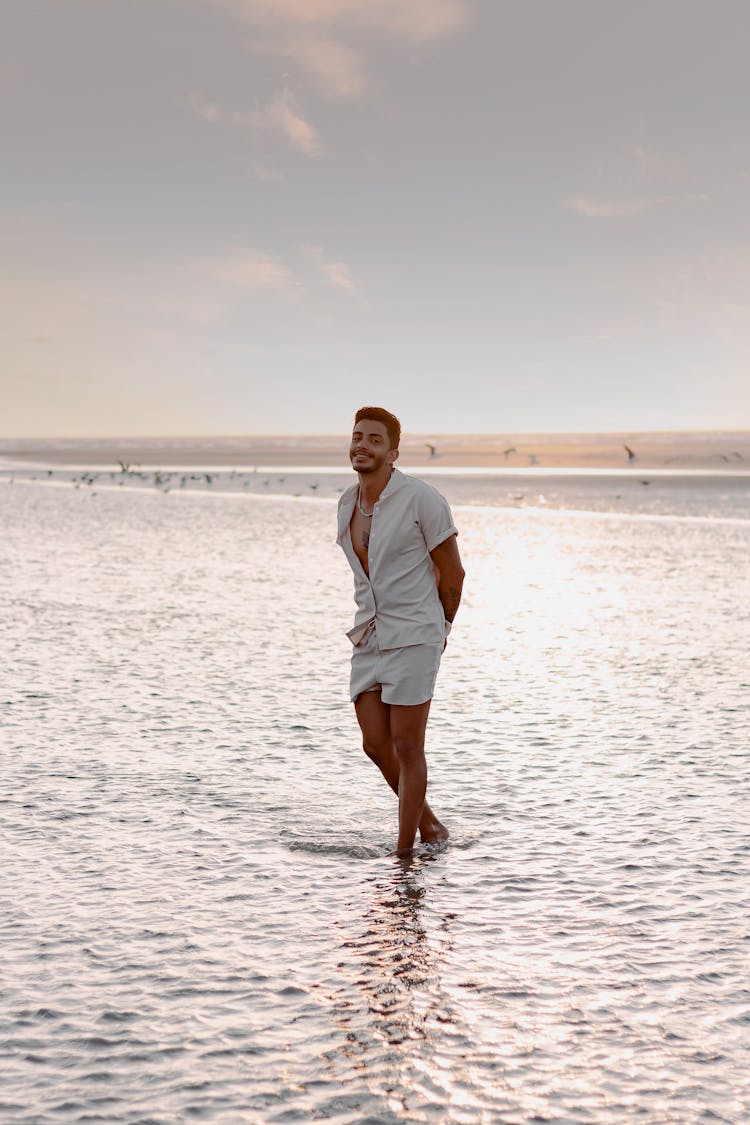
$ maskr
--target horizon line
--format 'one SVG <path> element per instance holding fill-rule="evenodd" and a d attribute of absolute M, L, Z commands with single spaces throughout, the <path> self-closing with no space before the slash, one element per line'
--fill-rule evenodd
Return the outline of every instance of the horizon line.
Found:
<path fill-rule="evenodd" d="M 337 439 L 350 436 L 347 431 L 249 431 L 240 433 L 208 432 L 136 434 L 130 433 L 86 435 L 74 434 L 32 434 L 8 436 L 0 435 L 0 442 L 67 441 L 91 442 L 99 441 L 220 440 L 237 440 L 304 437 Z M 624 435 L 659 436 L 714 435 L 720 434 L 750 435 L 750 426 L 737 428 L 673 429 L 569 430 L 463 430 L 459 431 L 437 430 L 402 431 L 402 438 L 433 436 L 462 438 L 493 437 L 570 437 L 593 438 L 619 437 Z"/>

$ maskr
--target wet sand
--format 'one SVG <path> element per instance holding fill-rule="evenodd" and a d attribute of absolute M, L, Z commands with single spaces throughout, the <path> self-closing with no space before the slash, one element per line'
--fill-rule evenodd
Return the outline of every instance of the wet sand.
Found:
<path fill-rule="evenodd" d="M 708 469 L 750 471 L 750 430 L 680 433 L 544 434 L 404 434 L 399 465 L 404 469 L 433 468 L 503 468 L 521 470 L 535 467 L 562 468 Z M 334 467 L 348 468 L 347 450 L 348 435 L 262 435 L 205 437 L 64 439 L 0 439 L 0 461 L 44 465 L 115 466 L 120 462 L 134 466 L 212 466 L 257 468 L 285 466 Z"/>

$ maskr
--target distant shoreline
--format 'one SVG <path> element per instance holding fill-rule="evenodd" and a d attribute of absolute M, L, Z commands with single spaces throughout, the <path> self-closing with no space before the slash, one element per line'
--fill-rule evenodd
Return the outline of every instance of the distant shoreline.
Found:
<path fill-rule="evenodd" d="M 687 470 L 750 471 L 750 431 L 712 431 L 688 433 L 556 434 L 501 435 L 442 434 L 404 435 L 398 466 L 407 470 L 506 469 L 518 471 L 531 468 L 612 469 L 626 468 Z M 69 439 L 0 439 L 0 461 L 6 468 L 12 464 L 114 466 L 121 462 L 132 466 L 258 468 L 299 466 L 322 469 L 340 465 L 342 471 L 349 471 L 347 435 L 253 435 L 245 437 Z M 626 447 L 635 455 L 630 459 Z"/>

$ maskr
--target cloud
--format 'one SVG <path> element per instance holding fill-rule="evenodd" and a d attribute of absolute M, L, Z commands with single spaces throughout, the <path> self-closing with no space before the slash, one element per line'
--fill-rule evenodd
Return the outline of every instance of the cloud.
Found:
<path fill-rule="evenodd" d="M 199 118 L 205 121 L 212 122 L 217 122 L 228 121 L 237 124 L 235 115 L 222 109 L 216 104 L 210 101 L 203 95 L 197 92 L 189 95 L 187 99 L 187 103 Z"/>
<path fill-rule="evenodd" d="M 348 267 L 342 262 L 332 262 L 324 264 L 323 271 L 325 277 L 330 285 L 341 290 L 351 293 L 358 293 L 358 288 L 352 278 Z"/>
<path fill-rule="evenodd" d="M 737 245 L 713 248 L 695 257 L 687 255 L 679 262 L 672 260 L 665 264 L 662 271 L 652 270 L 649 279 L 649 289 L 652 305 L 660 317 L 671 326 L 678 324 L 681 331 L 693 331 L 697 328 L 724 342 L 750 347 L 750 269 L 750 247 L 740 241 Z"/>
<path fill-rule="evenodd" d="M 247 130 L 258 140 L 274 135 L 283 137 L 292 147 L 311 157 L 319 153 L 320 145 L 317 133 L 311 123 L 305 119 L 299 111 L 291 91 L 284 89 L 267 104 L 259 109 L 243 110 L 226 109 L 199 93 L 192 93 L 186 102 L 202 120 L 212 123 L 223 123 Z"/>
<path fill-rule="evenodd" d="M 670 202 L 671 197 L 667 196 L 645 197 L 635 197 L 628 199 L 607 199 L 581 195 L 574 195 L 566 198 L 563 202 L 565 208 L 583 216 L 594 219 L 621 218 L 639 215 Z"/>
<path fill-rule="evenodd" d="M 678 159 L 657 150 L 641 144 L 634 144 L 630 153 L 635 168 L 635 172 L 641 179 L 651 181 L 655 180 L 684 182 L 689 173 L 689 167 L 686 161 Z"/>
<path fill-rule="evenodd" d="M 272 101 L 261 114 L 261 122 L 267 121 L 269 126 L 282 133 L 292 146 L 310 156 L 315 155 L 319 150 L 319 143 L 317 135 L 312 125 L 302 117 L 295 107 L 294 100 L 290 92 L 286 90 Z"/>
<path fill-rule="evenodd" d="M 361 297 L 361 289 L 353 278 L 349 267 L 344 262 L 328 260 L 324 248 L 318 245 L 307 245 L 300 247 L 301 253 L 314 267 L 318 275 L 326 285 L 352 296 Z"/>
<path fill-rule="evenodd" d="M 708 200 L 707 194 L 692 190 L 699 185 L 691 182 L 689 166 L 686 161 L 670 153 L 660 151 L 641 144 L 622 145 L 617 144 L 604 151 L 589 172 L 587 190 L 564 197 L 562 204 L 566 209 L 593 220 L 624 219 L 642 215 L 655 210 L 704 203 Z"/>
<path fill-rule="evenodd" d="M 585 195 L 572 195 L 563 200 L 563 205 L 566 209 L 590 219 L 610 219 L 627 218 L 640 215 L 659 208 L 685 203 L 705 202 L 708 198 L 705 194 L 679 195 L 636 196 L 615 198 L 597 198 Z"/>
<path fill-rule="evenodd" d="M 467 21 L 468 9 L 465 0 L 211 0 L 222 4 L 252 29 L 251 49 L 256 53 L 268 53 L 296 63 L 330 95 L 345 98 L 354 98 L 362 95 L 369 86 L 363 51 L 351 43 L 351 38 L 369 43 L 374 36 L 412 44 L 419 44 L 443 38 L 458 31 Z"/>
<path fill-rule="evenodd" d="M 352 98 L 361 95 L 365 90 L 367 83 L 364 61 L 361 54 L 352 48 L 330 37 L 299 38 L 290 43 L 286 52 L 302 65 L 325 89 L 327 93 L 344 98 Z"/>
<path fill-rule="evenodd" d="M 269 255 L 257 254 L 250 255 L 229 260 L 220 266 L 217 272 L 220 279 L 239 286 L 283 292 L 290 292 L 298 288 L 298 283 L 286 265 Z"/>
<path fill-rule="evenodd" d="M 362 291 L 346 262 L 332 259 L 321 245 L 300 245 L 291 258 L 291 264 L 269 253 L 252 250 L 233 256 L 227 256 L 224 260 L 214 264 L 209 273 L 222 283 L 230 285 L 233 289 L 261 291 L 287 301 L 314 300 L 315 289 L 331 289 L 350 298 L 362 300 Z"/>
<path fill-rule="evenodd" d="M 227 0 L 239 15 L 254 22 L 281 24 L 293 27 L 317 27 L 343 24 L 357 28 L 363 28 L 418 41 L 447 35 L 462 26 L 467 16 L 466 4 L 460 0 L 347 0 Z"/>

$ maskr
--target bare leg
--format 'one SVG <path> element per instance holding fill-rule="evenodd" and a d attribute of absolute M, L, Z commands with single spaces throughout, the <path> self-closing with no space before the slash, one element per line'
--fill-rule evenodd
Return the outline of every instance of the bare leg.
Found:
<path fill-rule="evenodd" d="M 427 783 L 427 768 L 424 750 L 425 733 L 431 700 L 414 706 L 391 705 L 390 723 L 392 736 L 399 762 L 399 830 L 397 848 L 399 852 L 413 848 L 417 830 L 423 812 Z"/>
<path fill-rule="evenodd" d="M 361 694 L 355 704 L 358 721 L 363 735 L 363 747 L 366 754 L 378 767 L 392 790 L 399 796 L 400 763 L 391 732 L 391 706 L 382 702 L 379 690 Z M 449 835 L 448 830 L 439 820 L 425 800 L 423 805 L 418 827 L 423 842 L 434 842 L 447 839 Z"/>

